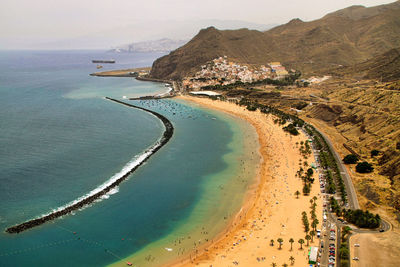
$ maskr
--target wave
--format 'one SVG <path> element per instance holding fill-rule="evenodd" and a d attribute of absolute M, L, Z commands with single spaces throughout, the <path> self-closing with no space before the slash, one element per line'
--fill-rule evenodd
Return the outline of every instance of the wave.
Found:
<path fill-rule="evenodd" d="M 105 182 L 88 193 L 76 199 L 69 203 L 51 211 L 50 213 L 44 214 L 39 217 L 11 227 L 7 228 L 5 232 L 12 233 L 18 233 L 40 225 L 46 222 L 63 216 L 68 214 L 72 214 L 74 210 L 80 210 L 88 206 L 93 202 L 109 198 L 110 195 L 118 192 L 118 185 L 123 181 L 148 159 L 170 140 L 173 134 L 174 129 L 171 122 L 164 116 L 156 112 L 137 106 L 126 103 L 121 101 L 106 97 L 105 99 L 130 107 L 143 110 L 155 116 L 163 122 L 165 130 L 161 138 L 153 145 L 142 153 L 136 156 L 130 161 L 117 173 Z"/>
<path fill-rule="evenodd" d="M 136 156 L 123 167 L 119 172 L 115 174 L 108 180 L 94 189 L 88 193 L 64 205 L 53 210 L 49 213 L 43 215 L 41 216 L 46 216 L 52 213 L 60 211 L 70 206 L 72 206 L 80 202 L 85 201 L 85 199 L 89 198 L 101 192 L 109 187 L 114 183 L 125 176 L 131 172 L 131 170 L 137 167 L 143 163 L 153 152 L 154 148 L 160 145 L 158 140 L 155 145 L 147 149 L 143 153 Z M 108 199 L 110 195 L 117 193 L 120 190 L 116 189 L 119 187 L 113 187 L 110 191 L 100 197 L 99 199 Z"/>

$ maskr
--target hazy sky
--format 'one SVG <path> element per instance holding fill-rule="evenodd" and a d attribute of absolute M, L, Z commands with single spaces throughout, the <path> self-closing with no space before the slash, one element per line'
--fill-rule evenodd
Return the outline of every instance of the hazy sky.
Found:
<path fill-rule="evenodd" d="M 262 24 L 285 23 L 294 18 L 300 18 L 307 21 L 319 18 L 327 13 L 356 4 L 360 5 L 371 6 L 393 2 L 393 0 L 280 0 L 150 0 L 20 0 L 1 0 L 0 7 L 0 48 L 6 48 L 14 43 L 24 43 L 28 44 L 40 41 L 58 40 L 85 36 L 116 28 L 122 28 L 128 25 L 153 20 L 159 21 L 201 19 L 239 20 Z"/>

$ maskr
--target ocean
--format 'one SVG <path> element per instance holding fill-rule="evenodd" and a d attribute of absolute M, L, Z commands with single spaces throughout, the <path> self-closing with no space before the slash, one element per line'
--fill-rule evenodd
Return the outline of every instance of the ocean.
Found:
<path fill-rule="evenodd" d="M 255 170 L 258 161 L 256 135 L 254 129 L 242 120 L 177 99 L 128 102 L 159 112 L 173 123 L 175 131 L 171 140 L 117 188 L 98 201 L 71 214 L 18 234 L 7 234 L 4 230 L 8 227 L 45 214 L 76 200 L 107 181 L 158 140 L 165 128 L 157 118 L 143 111 L 126 107 L 104 99 L 105 96 L 127 101 L 123 96 L 132 97 L 160 93 L 166 90 L 164 84 L 138 81 L 130 78 L 105 78 L 88 76 L 97 70 L 91 59 L 115 58 L 117 64 L 104 64 L 103 70 L 149 66 L 161 53 L 109 54 L 102 51 L 0 51 L 0 229 L 0 266 L 104 266 L 115 263 L 124 265 L 125 258 L 141 266 L 157 266 L 193 251 L 193 240 L 202 243 L 212 239 L 226 227 L 229 221 L 240 208 L 248 188 L 254 182 Z"/>

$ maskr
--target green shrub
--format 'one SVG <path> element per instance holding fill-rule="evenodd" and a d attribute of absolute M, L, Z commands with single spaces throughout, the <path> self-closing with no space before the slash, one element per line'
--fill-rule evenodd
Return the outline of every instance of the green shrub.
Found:
<path fill-rule="evenodd" d="M 375 149 L 371 151 L 371 157 L 375 157 L 375 156 L 379 155 L 380 151 Z"/>
<path fill-rule="evenodd" d="M 339 250 L 340 258 L 343 259 L 349 259 L 349 257 L 350 253 L 348 248 L 346 247 L 341 247 Z"/>
<path fill-rule="evenodd" d="M 356 166 L 356 171 L 360 173 L 369 173 L 373 172 L 374 169 L 370 163 L 363 161 L 365 162 L 358 163 Z"/>
<path fill-rule="evenodd" d="M 349 260 L 342 260 L 341 258 L 340 262 L 340 266 L 343 267 L 349 267 L 350 265 Z"/>
<path fill-rule="evenodd" d="M 310 192 L 310 185 L 307 183 L 305 183 L 303 187 L 303 193 L 304 195 L 308 195 Z"/>
<path fill-rule="evenodd" d="M 349 222 L 354 224 L 359 227 L 364 228 L 371 228 L 371 229 L 379 227 L 381 220 L 379 215 L 377 214 L 373 214 L 368 211 L 363 211 L 359 209 L 357 210 L 355 210 L 347 209 L 343 210 L 343 217 Z"/>
<path fill-rule="evenodd" d="M 343 160 L 344 163 L 347 164 L 354 164 L 358 162 L 358 157 L 356 155 L 352 154 L 349 154 L 345 156 Z"/>
<path fill-rule="evenodd" d="M 247 108 L 247 110 L 252 111 L 256 111 L 257 109 L 257 107 L 255 106 L 249 105 L 245 108 Z"/>
<path fill-rule="evenodd" d="M 288 132 L 292 135 L 296 136 L 300 134 L 299 133 L 297 129 L 296 128 L 293 123 L 289 124 L 288 126 L 284 127 L 283 128 L 284 131 Z"/>

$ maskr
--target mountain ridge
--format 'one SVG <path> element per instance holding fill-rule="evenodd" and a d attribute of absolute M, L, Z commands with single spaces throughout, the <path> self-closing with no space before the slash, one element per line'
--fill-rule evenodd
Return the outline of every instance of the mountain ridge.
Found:
<path fill-rule="evenodd" d="M 389 50 L 400 46 L 400 1 L 389 4 L 373 7 L 351 7 L 328 14 L 320 19 L 308 22 L 304 22 L 299 19 L 294 19 L 286 24 L 280 25 L 264 32 L 246 29 L 232 30 L 219 30 L 214 27 L 203 29 L 191 40 L 187 44 L 156 60 L 152 66 L 151 77 L 178 80 L 197 71 L 199 66 L 217 57 L 226 55 L 230 59 L 239 63 L 256 64 L 265 64 L 271 61 L 279 61 L 291 68 L 295 68 L 305 72 L 314 72 L 327 67 L 337 67 L 341 65 L 347 66 L 362 62 Z"/>
<path fill-rule="evenodd" d="M 140 42 L 136 42 L 120 46 L 119 46 L 108 51 L 109 52 L 125 53 L 142 52 L 169 52 L 178 48 L 188 42 L 188 40 L 175 40 L 168 38 L 162 38 L 160 39 Z"/>

